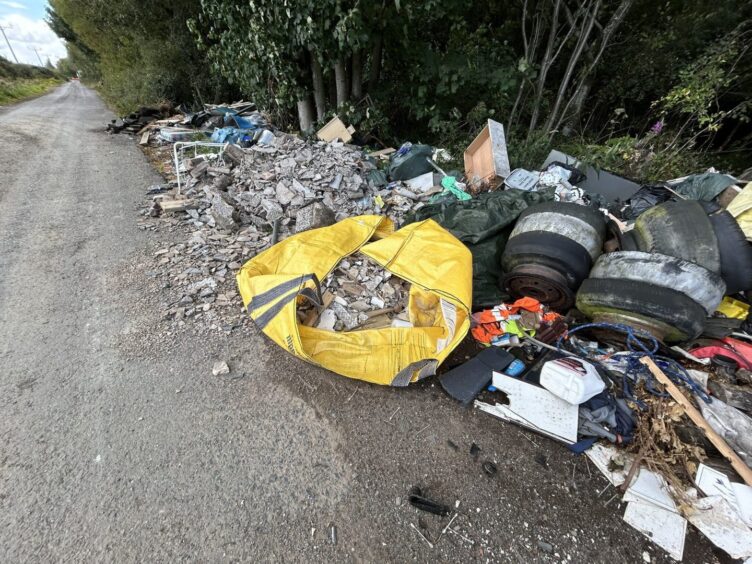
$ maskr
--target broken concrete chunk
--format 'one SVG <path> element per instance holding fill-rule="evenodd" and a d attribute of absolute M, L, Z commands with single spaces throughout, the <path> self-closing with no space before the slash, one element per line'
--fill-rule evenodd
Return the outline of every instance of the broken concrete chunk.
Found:
<path fill-rule="evenodd" d="M 296 193 L 290 189 L 281 181 L 276 184 L 276 196 L 278 203 L 285 207 L 287 205 L 296 197 Z"/>
<path fill-rule="evenodd" d="M 213 220 L 216 226 L 221 229 L 229 230 L 233 230 L 238 227 L 237 218 L 237 213 L 234 207 L 228 203 L 221 197 L 215 197 L 209 210 L 209 215 Z"/>
<path fill-rule="evenodd" d="M 241 164 L 244 155 L 244 151 L 240 147 L 236 145 L 229 144 L 224 150 L 223 155 L 224 160 L 230 163 L 235 166 L 237 166 Z"/>
<path fill-rule="evenodd" d="M 296 216 L 295 232 L 297 233 L 308 230 L 332 225 L 335 221 L 334 213 L 328 208 L 321 203 L 317 202 L 298 210 Z"/>
<path fill-rule="evenodd" d="M 214 178 L 213 186 L 218 190 L 225 191 L 233 182 L 233 178 L 228 174 L 221 174 Z"/>
<path fill-rule="evenodd" d="M 317 323 L 317 328 L 326 330 L 333 331 L 337 320 L 337 316 L 331 309 L 327 309 L 320 315 L 318 325 Z"/>

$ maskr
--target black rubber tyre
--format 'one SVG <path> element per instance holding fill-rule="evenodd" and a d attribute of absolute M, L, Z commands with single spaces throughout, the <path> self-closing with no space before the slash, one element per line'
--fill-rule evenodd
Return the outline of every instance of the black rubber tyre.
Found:
<path fill-rule="evenodd" d="M 626 231 L 622 231 L 618 224 L 613 220 L 609 220 L 607 223 L 608 239 L 613 239 L 617 241 L 618 251 L 635 251 L 639 250 L 635 240 L 633 230 Z"/>
<path fill-rule="evenodd" d="M 640 215 L 635 222 L 634 233 L 640 251 L 663 254 L 680 258 L 704 267 L 716 273 L 720 273 L 720 252 L 713 227 L 703 207 L 696 201 L 685 200 L 667 202 L 649 209 Z"/>
<path fill-rule="evenodd" d="M 584 247 L 568 238 L 555 233 L 543 232 L 528 232 L 515 236 L 508 241 L 502 255 L 501 264 L 504 272 L 509 273 L 516 267 L 523 264 L 539 264 L 551 267 L 560 272 L 571 283 L 571 287 L 574 291 L 579 286 L 580 282 L 588 276 L 592 263 L 591 257 Z"/>
<path fill-rule="evenodd" d="M 667 336 L 667 340 L 683 341 L 695 338 L 702 333 L 706 316 L 704 309 L 698 304 L 680 292 L 640 282 L 613 279 L 609 280 L 589 279 L 583 282 L 577 295 L 577 308 L 591 318 L 599 313 L 631 313 L 666 324 L 676 329 L 678 333 Z"/>
<path fill-rule="evenodd" d="M 594 264 L 589 276 L 591 279 L 629 280 L 669 289 L 682 293 L 703 307 L 708 315 L 712 315 L 720 303 L 726 290 L 726 285 L 721 276 L 689 261 L 666 255 L 636 251 L 622 251 L 601 255 Z"/>
<path fill-rule="evenodd" d="M 564 202 L 544 202 L 526 208 L 520 215 L 518 220 L 533 214 L 546 212 L 553 213 L 557 213 L 577 218 L 583 221 L 595 229 L 601 237 L 601 239 L 605 239 L 606 235 L 606 220 L 604 215 L 596 209 L 574 203 Z"/>
<path fill-rule="evenodd" d="M 745 235 L 735 218 L 728 212 L 724 210 L 708 216 L 715 232 L 719 248 L 721 264 L 721 275 L 726 283 L 727 293 L 731 294 L 746 290 L 752 289 L 752 247 L 747 240 Z"/>

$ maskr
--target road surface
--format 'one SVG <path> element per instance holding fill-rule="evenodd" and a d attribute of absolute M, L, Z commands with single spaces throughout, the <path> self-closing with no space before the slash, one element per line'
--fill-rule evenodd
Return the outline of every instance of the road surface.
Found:
<path fill-rule="evenodd" d="M 253 331 L 203 336 L 169 334 L 160 324 L 152 278 L 145 272 L 147 260 L 161 241 L 136 225 L 146 186 L 160 180 L 130 137 L 103 133 L 112 115 L 93 91 L 72 82 L 43 97 L 0 111 L 0 496 L 0 554 L 2 562 L 345 561 L 641 561 L 646 551 L 654 562 L 666 559 L 662 551 L 624 524 L 612 489 L 597 497 L 607 484 L 593 467 L 552 442 L 454 404 L 430 382 L 403 390 L 382 388 L 341 378 L 297 361 Z M 449 519 L 415 511 L 405 500 L 411 487 L 417 485 L 458 513 L 451 530 L 441 533 Z M 694 533 L 688 538 L 685 561 L 714 561 L 708 545 Z M 211 376 L 214 360 L 228 360 L 234 369 L 230 376 Z M 488 478 L 480 468 L 484 460 L 496 461 L 498 474 Z M 468 453 L 473 441 L 483 449 L 477 460 Z M 432 549 L 413 526 L 435 544 Z"/>

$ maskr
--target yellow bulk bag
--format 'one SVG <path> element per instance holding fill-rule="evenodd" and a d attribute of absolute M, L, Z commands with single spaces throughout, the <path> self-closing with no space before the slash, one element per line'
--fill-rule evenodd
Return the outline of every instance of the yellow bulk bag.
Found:
<path fill-rule="evenodd" d="M 345 376 L 383 385 L 403 386 L 433 374 L 438 366 L 465 336 L 469 328 L 472 281 L 471 253 L 461 242 L 432 220 L 411 224 L 395 232 L 391 220 L 381 216 L 370 215 L 348 218 L 332 226 L 308 231 L 289 237 L 246 262 L 237 275 L 237 283 L 245 306 L 258 327 L 276 343 L 300 358 Z M 411 283 L 407 312 L 414 327 L 337 332 L 300 325 L 296 313 L 297 304 L 305 298 L 321 305 L 319 281 L 325 279 L 341 260 L 359 250 L 395 275 Z"/>
<path fill-rule="evenodd" d="M 752 241 L 752 181 L 745 186 L 745 187 L 730 203 L 727 210 L 731 215 L 735 217 L 745 235 L 748 240 Z"/>

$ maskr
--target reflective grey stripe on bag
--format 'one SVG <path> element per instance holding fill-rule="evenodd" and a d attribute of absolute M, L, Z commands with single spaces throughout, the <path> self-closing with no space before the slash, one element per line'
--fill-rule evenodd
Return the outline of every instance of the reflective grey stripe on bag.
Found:
<path fill-rule="evenodd" d="M 256 319 L 255 322 L 262 331 L 273 318 L 277 315 L 293 300 L 300 294 L 311 301 L 319 308 L 322 304 L 322 300 L 320 282 L 315 274 L 308 274 L 283 283 L 252 298 L 247 307 L 248 312 L 251 313 L 282 297 L 279 301 Z M 299 288 L 309 280 L 313 280 L 316 286 L 315 292 L 309 288 Z"/>
<path fill-rule="evenodd" d="M 412 363 L 396 374 L 391 383 L 392 386 L 399 387 L 406 387 L 411 383 L 413 374 L 414 372 L 418 371 L 418 376 L 416 382 L 434 374 L 438 365 L 438 361 L 434 359 L 424 359 L 426 360 L 417 361 Z"/>

